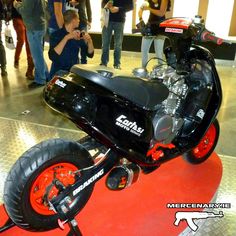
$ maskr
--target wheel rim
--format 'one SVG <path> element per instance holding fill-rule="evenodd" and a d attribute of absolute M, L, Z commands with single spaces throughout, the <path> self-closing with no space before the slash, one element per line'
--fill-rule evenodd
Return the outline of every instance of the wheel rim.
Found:
<path fill-rule="evenodd" d="M 193 149 L 193 153 L 195 157 L 201 159 L 199 158 L 204 158 L 211 150 L 215 143 L 216 137 L 216 129 L 214 124 L 213 123 L 207 131 L 205 135 L 197 146 Z"/>
<path fill-rule="evenodd" d="M 78 170 L 78 169 L 79 168 L 72 164 L 68 163 L 60 163 L 53 165 L 44 170 L 34 181 L 30 191 L 30 202 L 33 209 L 38 213 L 44 215 L 53 215 L 56 213 L 52 210 L 50 210 L 48 204 L 45 204 L 45 202 L 43 199 L 46 193 L 46 188 L 51 185 L 50 189 L 48 191 L 48 200 L 50 200 L 54 197 L 58 195 L 59 191 L 52 183 L 53 179 L 56 178 L 66 187 L 69 185 L 74 184 L 75 180 L 75 176 L 74 172 Z"/>

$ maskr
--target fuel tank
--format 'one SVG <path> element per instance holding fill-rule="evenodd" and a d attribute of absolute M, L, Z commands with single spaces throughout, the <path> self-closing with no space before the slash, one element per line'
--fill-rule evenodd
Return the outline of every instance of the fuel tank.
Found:
<path fill-rule="evenodd" d="M 116 75 L 113 71 L 105 70 L 96 67 L 90 68 L 76 65 L 68 72 L 61 71 L 56 74 L 53 79 L 49 82 L 44 91 L 44 99 L 50 107 L 66 116 L 84 131 L 105 145 L 113 145 L 126 152 L 139 153 L 146 154 L 151 140 L 153 136 L 153 131 L 152 120 L 161 103 L 167 98 L 169 91 L 162 83 L 158 82 L 145 81 L 131 76 L 126 76 Z"/>

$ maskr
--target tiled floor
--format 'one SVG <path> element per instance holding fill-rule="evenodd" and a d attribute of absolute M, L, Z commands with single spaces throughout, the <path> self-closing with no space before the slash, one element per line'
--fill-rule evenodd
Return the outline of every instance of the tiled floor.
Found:
<path fill-rule="evenodd" d="M 1 173 L 0 178 L 0 203 L 2 200 L 2 190 L 5 177 L 7 172 L 15 159 L 25 150 L 35 143 L 47 138 L 58 137 L 63 137 L 77 140 L 82 134 L 79 130 L 75 128 L 73 124 L 48 108 L 43 102 L 41 98 L 42 88 L 34 90 L 29 90 L 27 86 L 28 82 L 24 76 L 26 69 L 26 64 L 25 55 L 22 55 L 22 59 L 20 62 L 20 69 L 14 69 L 13 64 L 14 51 L 7 50 L 8 70 L 8 77 L 0 79 L 0 166 Z M 220 122 L 221 130 L 220 140 L 217 146 L 216 151 L 221 158 L 223 163 L 224 172 L 223 177 L 216 201 L 223 202 L 230 202 L 232 207 L 227 214 L 226 220 L 229 230 L 227 234 L 222 233 L 222 226 L 220 231 L 215 230 L 201 235 L 236 235 L 235 221 L 236 219 L 236 204 L 235 200 L 236 192 L 236 177 L 235 173 L 236 165 L 236 149 L 235 145 L 236 141 L 236 95 L 235 91 L 236 87 L 236 71 L 235 67 L 218 65 L 217 67 L 221 80 L 224 94 L 222 106 L 218 118 Z M 122 62 L 122 71 L 131 72 L 133 68 L 140 66 L 140 54 L 123 53 Z M 100 61 L 98 50 L 94 58 L 88 63 L 94 63 L 98 65 Z M 47 56 L 47 52 L 45 52 L 45 59 Z M 48 65 L 51 63 L 47 59 Z M 212 227 L 207 227 L 208 231 Z M 8 136 L 13 133 L 13 136 Z M 24 131 L 26 128 L 27 132 Z"/>

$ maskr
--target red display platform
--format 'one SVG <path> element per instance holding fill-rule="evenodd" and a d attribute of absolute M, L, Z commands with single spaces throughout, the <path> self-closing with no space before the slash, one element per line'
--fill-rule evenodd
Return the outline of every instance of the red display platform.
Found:
<path fill-rule="evenodd" d="M 209 203 L 216 192 L 221 180 L 222 174 L 222 165 L 218 156 L 214 153 L 207 161 L 199 165 L 190 165 L 181 158 L 177 158 L 164 164 L 158 169 L 148 175 L 141 174 L 139 181 L 123 191 L 115 192 L 109 190 L 105 187 L 104 178 L 96 184 L 95 189 L 88 203 L 76 219 L 84 236 L 134 236 L 138 235 L 147 236 L 153 235 L 170 236 L 179 235 L 187 226 L 186 222 L 181 221 L 178 226 L 174 226 L 175 214 L 179 209 L 170 209 L 166 207 L 168 203 Z M 69 228 L 67 225 L 64 231 L 58 229 L 46 232 L 36 233 L 25 231 L 15 226 L 1 234 L 1 236 L 47 236 L 51 235 L 64 236 L 68 233 Z M 0 226 L 6 221 L 6 215 L 2 206 L 0 207 Z"/>

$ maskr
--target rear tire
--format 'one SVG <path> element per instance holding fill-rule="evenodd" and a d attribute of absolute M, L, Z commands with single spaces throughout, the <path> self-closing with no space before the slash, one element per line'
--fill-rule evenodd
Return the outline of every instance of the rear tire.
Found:
<path fill-rule="evenodd" d="M 48 207 L 42 199 L 46 192 L 46 187 L 49 193 L 48 198 L 50 199 L 58 194 L 58 189 L 54 186 L 50 188 L 48 187 L 52 180 L 55 176 L 66 186 L 74 183 L 79 176 L 74 174 L 74 171 L 90 166 L 94 164 L 88 151 L 79 144 L 75 142 L 58 139 L 52 139 L 39 143 L 27 151 L 19 158 L 10 171 L 6 180 L 4 191 L 4 202 L 6 210 L 9 216 L 17 226 L 30 231 L 46 231 L 58 227 L 58 221 L 59 215 L 51 210 Z M 81 192 L 70 211 L 71 215 L 75 215 L 85 206 L 91 195 L 93 190 L 94 184 L 90 184 L 85 190 Z"/>
<path fill-rule="evenodd" d="M 203 162 L 208 159 L 214 150 L 217 144 L 219 136 L 220 130 L 218 120 L 215 120 L 211 125 L 204 136 L 196 147 L 189 151 L 183 154 L 183 158 L 188 162 L 192 164 L 199 164 Z"/>

